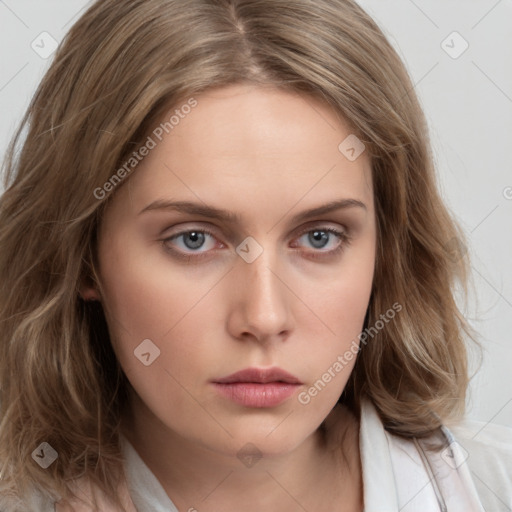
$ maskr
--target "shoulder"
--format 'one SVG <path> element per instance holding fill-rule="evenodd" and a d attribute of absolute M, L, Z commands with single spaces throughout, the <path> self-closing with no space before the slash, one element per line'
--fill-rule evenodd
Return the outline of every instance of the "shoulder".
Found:
<path fill-rule="evenodd" d="M 463 456 L 469 469 L 476 488 L 487 510 L 512 509 L 512 428 L 496 424 L 467 420 L 458 424 L 449 427 L 456 441 L 460 445 Z"/>
<path fill-rule="evenodd" d="M 55 501 L 52 499 L 35 490 L 26 495 L 21 498 L 13 496 L 4 492 L 0 489 L 0 512 L 55 512 Z"/>
<path fill-rule="evenodd" d="M 512 428 L 492 424 L 465 420 L 456 424 L 448 424 L 428 438 L 417 439 L 398 436 L 386 431 L 373 406 L 368 403 L 363 410 L 361 427 L 362 453 L 368 486 L 365 497 L 373 498 L 371 510 L 381 510 L 383 494 L 388 496 L 388 509 L 393 510 L 397 509 L 408 512 L 439 510 L 441 504 L 449 510 L 502 511 L 512 511 Z M 370 492 L 372 486 L 378 487 L 377 492 Z"/>
<path fill-rule="evenodd" d="M 13 496 L 2 491 L 0 485 L 0 512 L 95 512 L 99 511 L 104 512 L 120 512 L 118 508 L 114 508 L 109 503 L 104 494 L 87 480 L 82 478 L 74 483 L 72 488 L 77 498 L 69 501 L 65 500 L 57 501 L 34 489 L 28 494 L 21 498 Z M 119 495 L 125 508 L 125 512 L 137 512 L 131 499 L 128 489 L 126 485 L 121 485 L 119 489 Z"/>
<path fill-rule="evenodd" d="M 91 484 L 89 480 L 81 479 L 74 484 L 73 489 L 78 498 L 71 501 L 61 501 L 55 504 L 55 512 L 94 512 L 98 511 L 105 512 L 121 512 L 118 507 L 113 507 L 110 502 L 102 491 Z M 130 496 L 126 482 L 124 482 L 118 489 L 118 493 L 124 508 L 124 512 L 137 512 Z"/>
<path fill-rule="evenodd" d="M 470 420 L 466 420 L 455 425 L 449 425 L 448 428 L 462 445 L 466 446 L 479 456 L 484 456 L 487 451 L 487 456 L 500 458 L 509 463 L 512 456 L 512 428 L 507 426 Z"/>

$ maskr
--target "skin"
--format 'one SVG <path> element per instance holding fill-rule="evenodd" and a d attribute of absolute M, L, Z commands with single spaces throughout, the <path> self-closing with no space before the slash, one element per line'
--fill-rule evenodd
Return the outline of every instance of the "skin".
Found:
<path fill-rule="evenodd" d="M 180 511 L 283 511 L 362 511 L 362 490 L 357 421 L 343 406 L 334 407 L 346 384 L 356 359 L 351 360 L 306 406 L 298 401 L 298 392 L 308 390 L 350 346 L 361 331 L 371 292 L 375 259 L 376 227 L 370 163 L 366 153 L 350 162 L 337 147 L 352 131 L 330 107 L 308 96 L 248 85 L 232 85 L 195 96 L 198 104 L 140 163 L 128 183 L 117 191 L 99 229 L 99 254 L 101 290 L 84 285 L 82 295 L 102 301 L 116 355 L 133 388 L 130 409 L 125 416 L 123 431 Z M 257 408 L 243 407 L 220 395 L 209 381 L 249 367 L 267 368 L 277 366 L 296 376 L 303 383 L 295 394 L 277 407 Z M 140 211 L 155 200 L 193 201 L 238 213 L 242 219 L 235 223 L 169 210 Z M 366 206 L 345 208 L 299 221 L 291 220 L 297 213 L 340 199 L 355 199 Z M 159 348 L 161 355 L 146 367 L 133 352 L 147 338 Z M 262 254 L 249 264 L 235 250 L 250 235 L 263 249 Z M 248 468 L 236 455 L 248 442 L 257 447 L 262 459 Z M 349 234 L 350 244 L 327 232 L 325 241 L 313 239 L 313 232 L 331 227 Z M 197 242 L 189 233 L 207 228 L 214 233 Z M 171 250 L 191 256 L 189 263 L 177 257 Z M 342 252 L 327 254 L 342 245 Z M 327 432 L 318 427 L 326 420 Z"/>

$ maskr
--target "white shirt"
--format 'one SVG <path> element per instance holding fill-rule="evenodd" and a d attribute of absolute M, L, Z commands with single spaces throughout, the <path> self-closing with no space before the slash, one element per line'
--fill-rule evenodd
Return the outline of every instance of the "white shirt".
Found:
<path fill-rule="evenodd" d="M 451 441 L 450 447 L 438 453 L 426 452 L 428 459 L 423 459 L 421 446 L 425 443 L 402 438 L 386 432 L 374 407 L 369 401 L 362 403 L 360 430 L 360 446 L 364 491 L 364 512 L 512 512 L 512 428 L 475 421 L 465 422 L 444 431 Z M 179 512 L 161 485 L 126 438 L 122 436 L 122 448 L 125 459 L 125 468 L 129 493 L 137 512 Z M 0 498 L 0 511 L 5 512 L 55 512 L 55 505 L 34 494 L 30 508 L 14 508 Z M 93 509 L 81 508 L 76 510 L 80 512 Z"/>

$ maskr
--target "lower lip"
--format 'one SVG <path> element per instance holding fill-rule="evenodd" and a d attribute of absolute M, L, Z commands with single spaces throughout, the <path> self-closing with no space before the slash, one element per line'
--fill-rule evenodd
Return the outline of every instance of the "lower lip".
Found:
<path fill-rule="evenodd" d="M 258 408 L 273 407 L 282 403 L 293 395 L 300 386 L 299 384 L 295 384 L 282 382 L 258 383 L 237 382 L 233 383 L 214 383 L 215 387 L 222 395 L 243 406 Z"/>

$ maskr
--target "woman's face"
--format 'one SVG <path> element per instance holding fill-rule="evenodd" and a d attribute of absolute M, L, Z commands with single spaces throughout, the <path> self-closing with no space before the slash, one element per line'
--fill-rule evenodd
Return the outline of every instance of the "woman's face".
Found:
<path fill-rule="evenodd" d="M 168 128 L 150 134 L 156 146 L 140 161 L 128 183 L 116 193 L 103 221 L 99 239 L 99 273 L 103 287 L 102 300 L 116 356 L 136 393 L 133 403 L 134 416 L 148 419 L 161 430 L 215 451 L 233 455 L 250 442 L 267 457 L 291 451 L 311 436 L 333 408 L 344 388 L 355 361 L 347 352 L 355 354 L 371 291 L 375 259 L 376 227 L 369 157 L 348 137 L 352 134 L 327 106 L 309 97 L 255 87 L 237 85 L 206 92 L 177 107 L 162 119 Z M 337 203 L 337 207 L 306 215 L 306 212 Z M 226 378 L 245 369 L 254 370 L 244 375 Z M 286 379 L 279 369 L 295 377 Z"/>

